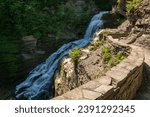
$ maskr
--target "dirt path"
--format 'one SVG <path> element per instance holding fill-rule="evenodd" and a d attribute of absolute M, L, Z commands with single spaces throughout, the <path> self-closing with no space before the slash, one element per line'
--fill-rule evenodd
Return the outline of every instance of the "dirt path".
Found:
<path fill-rule="evenodd" d="M 136 95 L 135 100 L 150 100 L 150 50 L 146 49 L 144 49 L 145 58 L 144 73 L 144 78 L 143 83 L 141 87 L 137 93 L 137 97 Z"/>

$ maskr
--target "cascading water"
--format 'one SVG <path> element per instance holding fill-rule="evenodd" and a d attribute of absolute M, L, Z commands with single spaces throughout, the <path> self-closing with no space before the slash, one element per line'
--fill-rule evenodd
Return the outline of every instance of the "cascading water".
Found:
<path fill-rule="evenodd" d="M 58 68 L 60 60 L 66 56 L 68 55 L 69 50 L 73 50 L 75 48 L 79 48 L 87 46 L 91 41 L 94 33 L 102 27 L 103 23 L 103 22 L 101 19 L 102 16 L 108 12 L 100 12 L 100 13 L 94 16 L 93 17 L 87 29 L 83 39 L 82 39 L 65 44 L 54 53 L 43 63 L 42 63 L 35 68 L 29 73 L 28 77 L 25 81 L 20 84 L 16 86 L 16 99 L 32 99 L 30 100 L 37 99 L 48 99 L 52 98 L 53 94 L 53 81 L 54 81 L 53 77 L 55 73 Z"/>

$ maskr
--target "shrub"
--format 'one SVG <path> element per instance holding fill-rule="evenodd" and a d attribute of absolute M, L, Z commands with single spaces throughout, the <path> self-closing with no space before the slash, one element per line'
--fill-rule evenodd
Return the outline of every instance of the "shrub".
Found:
<path fill-rule="evenodd" d="M 103 46 L 102 48 L 102 52 L 104 60 L 104 61 L 108 62 L 111 58 L 112 60 L 112 56 L 110 52 L 110 48 L 107 46 Z"/>
<path fill-rule="evenodd" d="M 110 51 L 109 47 L 107 46 L 103 46 L 102 49 L 102 53 L 109 53 Z"/>
<path fill-rule="evenodd" d="M 75 49 L 69 52 L 69 56 L 72 60 L 74 62 L 78 62 L 82 54 L 81 50 L 77 48 L 75 48 Z"/>
<path fill-rule="evenodd" d="M 107 62 L 110 67 L 114 66 L 121 62 L 122 60 L 126 58 L 124 54 L 122 53 L 124 52 L 118 52 L 117 54 L 113 54 L 110 50 L 110 47 L 106 46 L 103 46 L 102 49 L 103 58 L 105 62 Z"/>
<path fill-rule="evenodd" d="M 126 7 L 128 12 L 133 8 L 138 6 L 142 0 L 126 0 Z M 117 0 L 117 3 L 120 4 L 121 4 L 121 0 Z"/>
<path fill-rule="evenodd" d="M 100 37 L 100 39 L 93 43 L 91 43 L 91 47 L 88 49 L 91 51 L 95 50 L 100 46 L 104 44 L 105 40 L 104 38 L 101 39 Z"/>
<path fill-rule="evenodd" d="M 126 5 L 128 13 L 132 8 L 136 7 L 140 4 L 141 0 L 134 0 L 130 1 L 132 0 L 127 0 L 127 7 Z"/>

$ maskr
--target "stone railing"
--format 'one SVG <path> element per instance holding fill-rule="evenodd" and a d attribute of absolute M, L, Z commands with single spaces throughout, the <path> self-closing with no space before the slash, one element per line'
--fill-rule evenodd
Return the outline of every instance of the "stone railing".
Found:
<path fill-rule="evenodd" d="M 129 47 L 131 48 L 131 52 L 129 56 L 115 67 L 112 67 L 110 71 L 106 72 L 105 76 L 103 76 L 97 79 L 90 81 L 89 82 L 62 95 L 57 97 L 53 98 L 53 100 L 87 100 L 85 99 L 90 100 L 117 99 L 133 99 L 136 94 L 136 92 L 139 88 L 141 84 L 143 77 L 143 70 L 144 56 L 142 48 L 136 46 L 130 45 L 125 44 L 114 39 L 110 36 L 105 37 L 111 42 L 111 43 L 116 44 L 123 46 Z"/>

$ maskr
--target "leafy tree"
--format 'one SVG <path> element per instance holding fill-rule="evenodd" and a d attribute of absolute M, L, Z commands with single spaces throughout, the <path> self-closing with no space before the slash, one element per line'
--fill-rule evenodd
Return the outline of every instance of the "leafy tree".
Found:
<path fill-rule="evenodd" d="M 18 61 L 22 61 L 18 58 L 17 54 L 20 53 L 21 47 L 21 38 L 24 36 L 28 35 L 32 35 L 38 39 L 46 39 L 46 38 L 49 33 L 57 35 L 57 33 L 64 29 L 68 31 L 72 31 L 77 30 L 77 34 L 84 33 L 85 30 L 90 19 L 91 15 L 87 9 L 85 9 L 81 17 L 82 18 L 77 18 L 73 9 L 64 7 L 67 0 L 1 0 L 0 5 L 0 69 L 3 69 L 0 74 L 4 74 L 3 77 L 16 77 L 16 73 L 18 72 L 19 66 Z M 7 74 L 5 74 L 6 72 L 7 70 Z M 70 27 L 72 28 L 67 28 Z"/>

